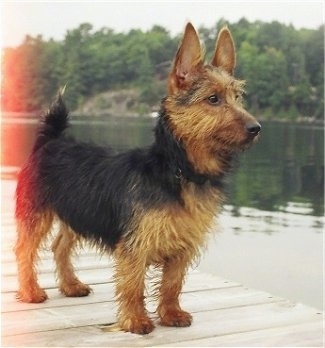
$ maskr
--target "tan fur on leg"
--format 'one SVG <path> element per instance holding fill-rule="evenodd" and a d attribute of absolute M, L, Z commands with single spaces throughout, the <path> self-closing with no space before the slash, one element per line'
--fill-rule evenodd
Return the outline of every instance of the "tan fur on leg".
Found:
<path fill-rule="evenodd" d="M 46 292 L 38 285 L 35 264 L 38 258 L 38 249 L 43 239 L 50 230 L 53 219 L 53 214 L 50 212 L 46 212 L 41 215 L 35 216 L 27 220 L 17 220 L 17 229 L 18 237 L 15 248 L 16 259 L 17 261 L 18 271 L 19 289 L 17 293 L 17 299 L 23 302 L 30 302 L 35 303 L 44 302 L 47 298 Z"/>
<path fill-rule="evenodd" d="M 186 258 L 176 258 L 167 261 L 163 267 L 163 272 L 161 284 L 159 291 L 159 300 L 158 313 L 161 320 L 161 324 L 167 326 L 177 326 L 179 327 L 190 326 L 192 321 L 192 316 L 180 308 L 179 301 L 179 297 L 182 287 L 184 279 L 189 262 Z"/>
<path fill-rule="evenodd" d="M 59 282 L 60 291 L 65 295 L 69 297 L 78 297 L 87 296 L 91 292 L 91 288 L 87 285 L 82 283 L 75 274 L 74 268 L 71 262 L 71 256 L 74 249 L 78 241 L 76 234 L 66 225 L 62 221 L 61 224 L 58 236 L 57 236 L 52 245 L 52 250 L 54 254 L 54 258 L 56 262 L 57 268 L 56 270 Z"/>
<path fill-rule="evenodd" d="M 118 318 L 119 325 L 123 330 L 133 332 L 133 333 L 144 334 L 150 333 L 154 328 L 153 323 L 147 315 L 144 304 L 144 284 L 146 268 L 146 264 L 144 258 L 141 258 L 141 255 L 133 255 L 123 248 L 123 244 L 120 244 L 114 253 L 116 261 L 115 271 L 116 291 L 116 296 L 119 303 Z"/>

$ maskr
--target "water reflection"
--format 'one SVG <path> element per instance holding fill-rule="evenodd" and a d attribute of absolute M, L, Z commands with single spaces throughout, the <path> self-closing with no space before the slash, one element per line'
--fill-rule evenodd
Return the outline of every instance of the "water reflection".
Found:
<path fill-rule="evenodd" d="M 225 205 L 222 213 L 223 225 L 227 225 L 227 228 L 231 230 L 237 234 L 249 232 L 262 232 L 268 234 L 283 232 L 283 228 L 298 229 L 302 229 L 306 231 L 311 230 L 318 233 L 323 233 L 323 217 L 307 214 L 311 210 L 306 210 L 305 205 L 302 206 L 292 203 L 287 205 L 292 209 L 284 209 L 275 212 L 245 207 L 238 207 L 230 205 Z M 232 219 L 231 217 L 236 217 L 236 219 Z"/>
<path fill-rule="evenodd" d="M 229 202 L 233 207 L 233 214 L 240 214 L 240 207 L 249 207 L 269 211 L 278 211 L 319 216 L 323 216 L 324 210 L 324 135 L 322 127 L 308 127 L 297 125 L 266 123 L 263 126 L 263 133 L 258 144 L 240 156 L 240 165 L 230 177 L 228 186 L 229 196 Z M 92 141 L 99 144 L 109 144 L 121 150 L 150 144 L 153 137 L 152 129 L 155 121 L 151 119 L 125 119 L 93 120 L 77 118 L 70 129 L 69 133 L 84 141 Z M 7 168 L 16 168 L 22 165 L 31 149 L 37 126 L 33 121 L 25 122 L 3 119 L 1 131 L 2 141 L 1 166 Z M 3 170 L 3 176 L 12 170 Z"/>
<path fill-rule="evenodd" d="M 324 168 L 323 158 L 324 154 L 323 141 L 323 128 L 312 128 L 282 124 L 266 123 L 263 127 L 263 133 L 260 143 L 242 156 L 240 168 L 234 175 L 232 184 L 230 186 L 232 204 L 239 207 L 247 206 L 270 211 L 292 211 L 293 205 L 297 206 L 297 214 L 305 212 L 322 217 L 324 206 L 324 178 L 323 174 Z M 303 209 L 298 212 L 298 206 Z"/>

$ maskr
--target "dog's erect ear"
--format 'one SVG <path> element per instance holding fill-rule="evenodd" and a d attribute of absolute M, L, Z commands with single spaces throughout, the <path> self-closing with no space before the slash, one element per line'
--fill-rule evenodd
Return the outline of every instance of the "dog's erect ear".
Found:
<path fill-rule="evenodd" d="M 188 23 L 185 29 L 185 32 L 179 48 L 177 52 L 171 72 L 169 76 L 168 83 L 168 92 L 171 94 L 177 93 L 179 90 L 186 89 L 191 83 L 193 75 L 203 64 L 203 53 L 198 35 L 192 24 Z"/>
<path fill-rule="evenodd" d="M 231 34 L 227 26 L 223 27 L 218 36 L 216 43 L 215 53 L 211 63 L 212 65 L 217 67 L 221 67 L 226 70 L 229 74 L 233 74 L 236 63 L 236 55 L 234 42 Z"/>

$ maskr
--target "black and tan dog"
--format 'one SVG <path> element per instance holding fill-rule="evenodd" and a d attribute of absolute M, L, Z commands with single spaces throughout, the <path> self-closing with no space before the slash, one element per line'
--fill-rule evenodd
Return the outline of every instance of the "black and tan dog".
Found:
<path fill-rule="evenodd" d="M 49 232 L 54 221 L 59 221 L 60 228 L 52 247 L 56 263 L 60 290 L 67 296 L 87 296 L 91 290 L 89 286 L 82 283 L 75 274 L 70 258 L 80 239 L 84 239 L 113 255 L 116 262 L 115 268 L 116 296 L 118 303 L 118 324 L 123 330 L 143 334 L 151 332 L 154 326 L 146 311 L 144 303 L 144 285 L 146 270 L 150 264 L 162 268 L 162 280 L 157 288 L 158 306 L 157 311 L 162 325 L 173 326 L 190 326 L 193 317 L 179 307 L 179 297 L 187 269 L 205 244 L 208 232 L 223 200 L 222 181 L 230 168 L 233 157 L 252 143 L 260 131 L 260 124 L 242 107 L 243 82 L 232 77 L 235 66 L 235 50 L 231 34 L 227 28 L 223 28 L 218 37 L 214 56 L 210 64 L 204 64 L 204 54 L 197 34 L 192 25 L 188 23 L 168 79 L 168 92 L 162 103 L 155 131 L 155 140 L 150 147 L 117 154 L 111 149 L 78 142 L 62 135 L 68 124 L 68 113 L 60 94 L 45 116 L 39 130 L 33 151 L 18 178 L 16 213 L 18 236 L 15 250 L 17 259 L 20 286 L 17 296 L 19 300 L 26 302 L 44 302 L 48 297 L 38 284 L 35 266 L 39 246 Z"/>

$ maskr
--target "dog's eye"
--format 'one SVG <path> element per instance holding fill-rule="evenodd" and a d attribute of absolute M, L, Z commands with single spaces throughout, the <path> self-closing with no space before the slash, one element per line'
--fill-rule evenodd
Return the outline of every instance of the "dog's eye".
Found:
<path fill-rule="evenodd" d="M 208 97 L 208 102 L 213 105 L 215 105 L 219 104 L 220 99 L 219 99 L 218 95 L 215 94 Z"/>
<path fill-rule="evenodd" d="M 238 93 L 238 94 L 235 95 L 235 100 L 239 102 L 243 101 L 242 100 L 242 95 Z"/>

